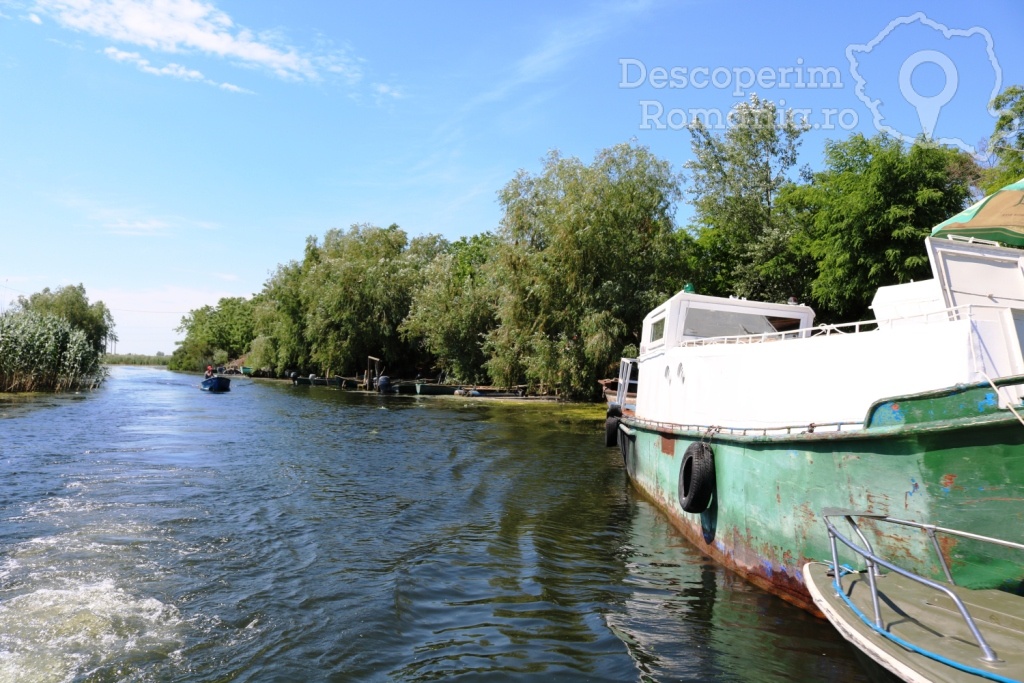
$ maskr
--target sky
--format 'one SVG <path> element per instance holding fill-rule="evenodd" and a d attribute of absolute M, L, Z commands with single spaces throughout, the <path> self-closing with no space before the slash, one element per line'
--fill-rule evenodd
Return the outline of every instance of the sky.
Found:
<path fill-rule="evenodd" d="M 173 353 L 182 315 L 225 297 L 257 294 L 278 266 L 302 258 L 306 238 L 355 224 L 399 225 L 411 236 L 438 233 L 451 240 L 497 229 L 502 216 L 496 193 L 521 170 L 538 175 L 550 149 L 589 162 L 599 150 L 633 140 L 679 169 L 692 157 L 686 122 L 696 116 L 724 134 L 730 109 L 755 94 L 793 111 L 811 126 L 802 141 L 800 165 L 821 169 L 825 142 L 884 131 L 910 141 L 922 132 L 984 158 L 996 116 L 987 103 L 1009 85 L 1024 84 L 1024 4 L 1020 0 L 842 3 L 792 1 L 785 3 L 685 0 L 393 3 L 233 0 L 0 0 L 0 311 L 20 295 L 82 283 L 91 301 L 103 300 L 115 317 L 118 353 Z M 690 208 L 681 203 L 676 220 L 685 225 Z"/>

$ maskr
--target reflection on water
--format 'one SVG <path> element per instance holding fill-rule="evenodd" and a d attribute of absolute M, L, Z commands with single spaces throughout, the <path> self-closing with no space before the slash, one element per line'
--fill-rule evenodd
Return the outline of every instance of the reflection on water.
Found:
<path fill-rule="evenodd" d="M 198 392 L 196 378 L 148 368 L 115 368 L 110 382 L 93 394 L 0 401 L 0 521 L 0 681 L 200 681 L 514 679 L 697 681 L 868 680 L 845 644 L 824 624 L 724 573 L 684 543 L 655 509 L 635 496 L 625 479 L 617 450 L 602 448 L 600 420 L 579 420 L 558 406 L 490 403 L 470 400 L 361 395 L 325 388 L 236 380 L 229 395 Z"/>

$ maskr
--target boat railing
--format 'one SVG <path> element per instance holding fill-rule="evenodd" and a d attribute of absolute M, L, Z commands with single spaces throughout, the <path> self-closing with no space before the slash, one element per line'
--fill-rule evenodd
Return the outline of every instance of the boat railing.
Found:
<path fill-rule="evenodd" d="M 873 625 L 876 631 L 884 633 L 877 580 L 882 575 L 878 567 L 883 567 L 906 578 L 944 594 L 953 602 L 983 654 L 982 659 L 989 662 L 999 661 L 997 655 L 982 635 L 963 601 L 950 587 L 956 585 L 939 541 L 939 535 L 958 537 L 1024 551 L 1024 545 L 1018 543 L 938 526 L 893 518 L 886 515 L 830 508 L 821 511 L 828 531 L 831 550 L 834 586 L 840 595 L 851 605 L 842 586 L 842 578 L 848 571 L 839 563 L 838 542 L 843 544 L 864 560 L 870 589 L 873 612 Z M 904 569 L 878 555 L 854 518 L 861 518 L 919 529 L 928 536 L 949 585 L 945 585 Z M 859 540 L 860 545 L 838 531 L 832 521 L 832 517 L 843 517 Z"/>
<path fill-rule="evenodd" d="M 812 327 L 793 330 L 742 335 L 728 335 L 688 339 L 679 342 L 678 346 L 699 346 L 721 344 L 748 344 L 770 342 L 789 339 L 864 333 L 888 328 L 900 323 L 926 323 L 940 321 L 953 321 L 977 318 L 977 311 L 986 309 L 1000 310 L 1006 307 L 994 306 L 981 306 L 974 303 L 916 314 L 890 318 L 835 324 L 822 324 Z"/>
<path fill-rule="evenodd" d="M 661 431 L 676 433 L 691 432 L 706 433 L 710 430 L 716 433 L 727 434 L 737 436 L 781 436 L 795 434 L 810 434 L 818 432 L 838 432 L 864 429 L 864 421 L 840 421 L 821 423 L 813 423 L 797 425 L 731 427 L 727 426 L 694 424 L 671 423 L 642 418 L 632 417 L 631 421 L 637 424 L 655 428 Z"/>
<path fill-rule="evenodd" d="M 620 367 L 617 387 L 616 402 L 622 409 L 635 410 L 635 397 L 637 392 L 638 380 L 638 362 L 636 358 L 628 358 L 624 357 L 620 359 Z M 634 403 L 627 404 L 627 398 L 633 397 Z"/>

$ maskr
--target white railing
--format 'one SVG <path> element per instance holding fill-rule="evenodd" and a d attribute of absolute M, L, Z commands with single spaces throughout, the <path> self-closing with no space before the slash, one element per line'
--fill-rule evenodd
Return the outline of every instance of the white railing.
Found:
<path fill-rule="evenodd" d="M 678 342 L 675 346 L 700 346 L 716 344 L 745 344 L 841 334 L 855 334 L 872 331 L 901 322 L 929 322 L 951 321 L 974 318 L 973 309 L 988 309 L 1001 310 L 1005 307 L 970 304 L 915 315 L 879 320 L 873 320 L 839 324 L 823 324 L 813 327 L 779 332 L 744 335 L 731 335 L 694 339 Z"/>

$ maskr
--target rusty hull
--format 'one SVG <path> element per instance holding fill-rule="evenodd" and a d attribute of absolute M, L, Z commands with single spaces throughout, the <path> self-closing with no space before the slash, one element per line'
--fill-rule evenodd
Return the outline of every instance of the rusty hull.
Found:
<path fill-rule="evenodd" d="M 915 418 L 898 424 L 888 420 L 884 424 L 854 431 L 748 436 L 644 422 L 635 418 L 623 417 L 619 443 L 627 473 L 635 486 L 662 510 L 691 543 L 718 563 L 786 601 L 819 615 L 803 582 L 802 567 L 807 561 L 830 559 L 828 536 L 820 512 L 827 507 L 841 507 L 899 516 L 906 519 L 1024 542 L 1024 427 L 1013 417 L 993 413 L 989 403 L 964 401 L 961 391 L 943 395 L 958 405 L 981 405 L 981 415 L 958 414 L 955 406 L 942 406 L 942 420 L 917 419 L 929 406 L 915 406 Z M 710 508 L 699 514 L 684 513 L 679 501 L 678 477 L 686 447 L 700 439 L 710 443 L 715 457 L 715 488 Z M 941 569 L 923 535 L 913 530 L 885 528 L 885 533 L 867 523 L 870 541 L 879 549 L 926 576 L 941 578 Z M 948 545 L 944 549 L 967 585 L 1024 580 L 1024 567 L 1008 564 L 1002 576 L 980 570 L 992 560 Z M 879 402 L 875 408 L 892 418 L 892 405 L 912 402 Z"/>

